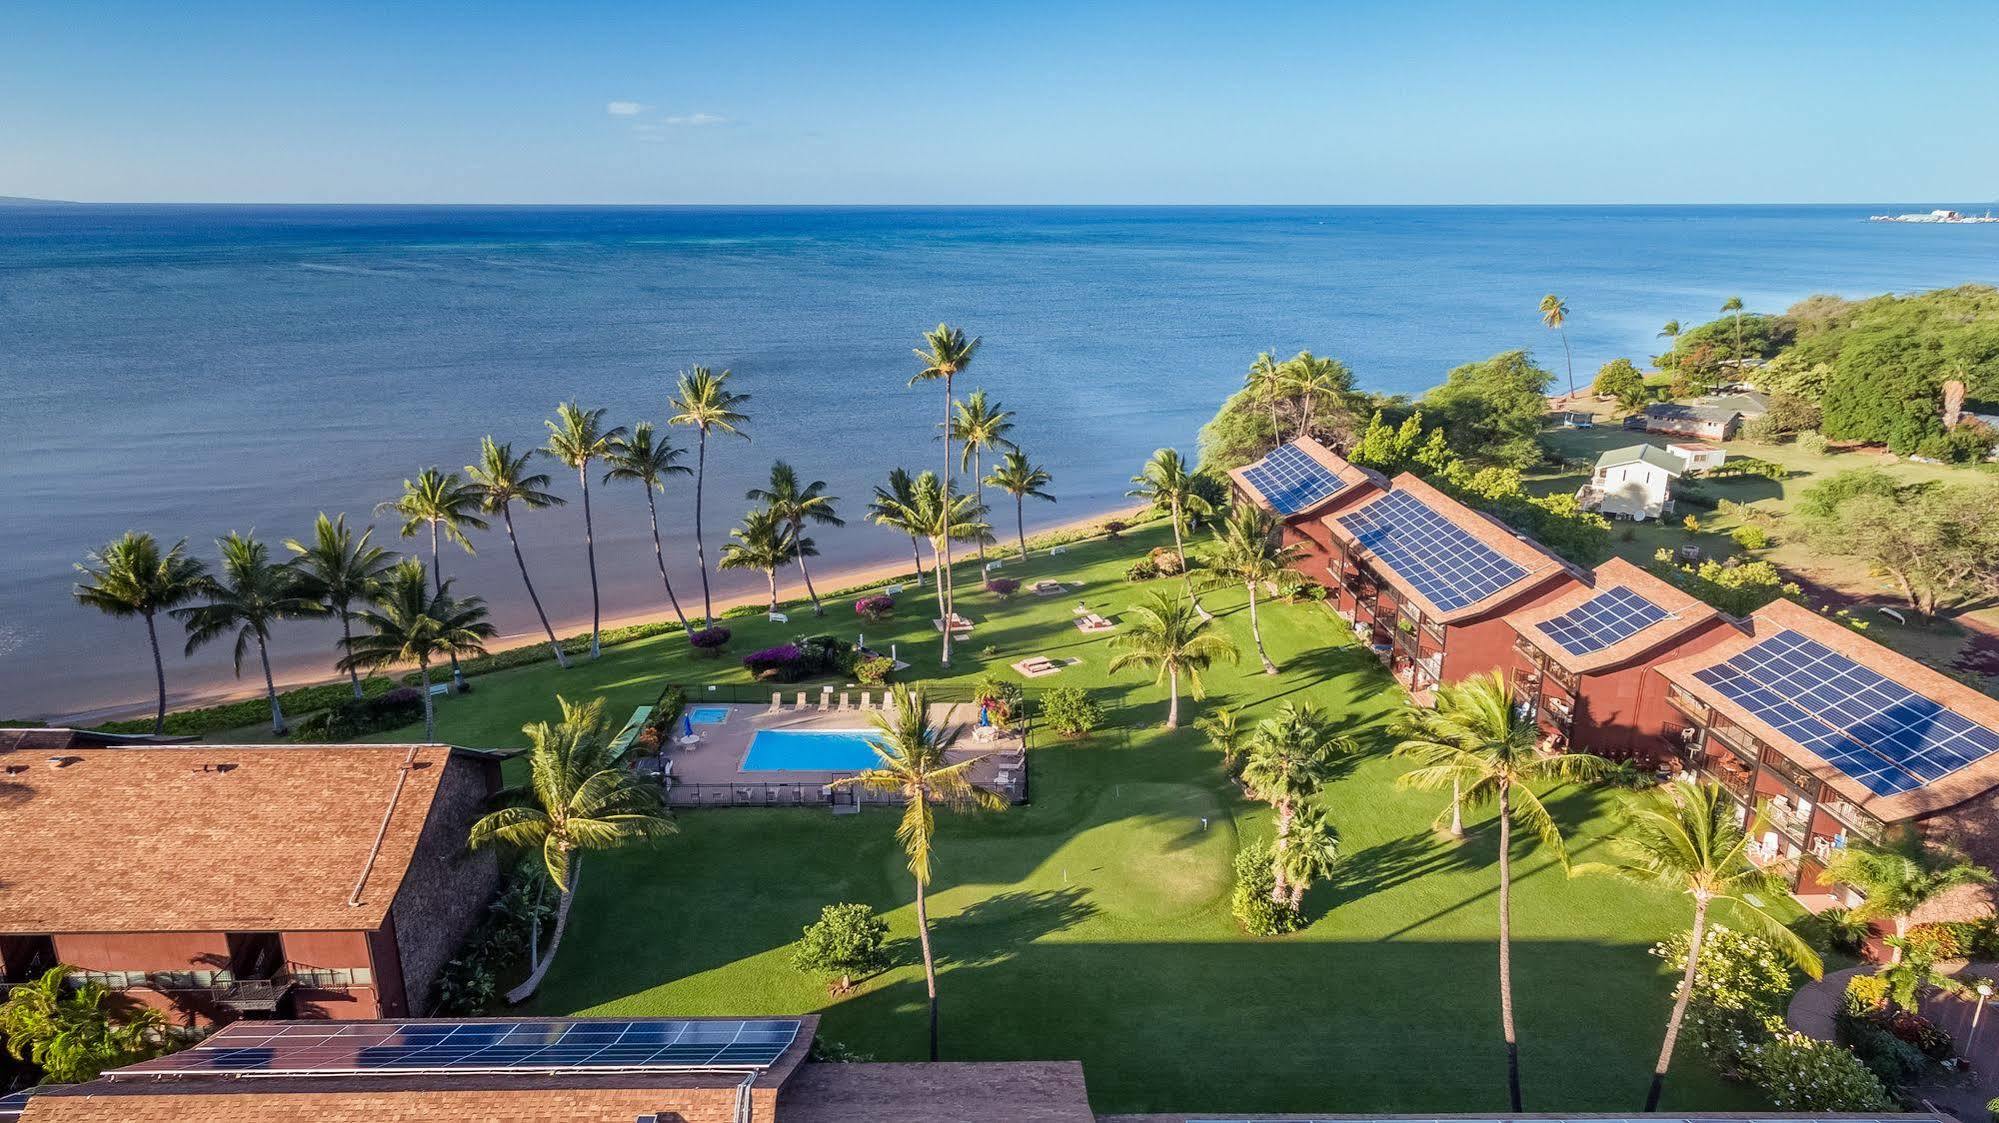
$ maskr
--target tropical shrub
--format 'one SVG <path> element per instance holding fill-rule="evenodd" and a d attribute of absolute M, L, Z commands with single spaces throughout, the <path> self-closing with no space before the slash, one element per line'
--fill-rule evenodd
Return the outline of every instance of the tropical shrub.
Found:
<path fill-rule="evenodd" d="M 1932 961 L 1955 959 L 1969 955 L 1979 935 L 1979 927 L 1976 923 L 1960 921 L 1922 923 L 1912 926 L 1905 935 L 1905 952 Z"/>
<path fill-rule="evenodd" d="M 1730 536 L 1737 546 L 1745 550 L 1760 550 L 1769 547 L 1769 535 L 1761 526 L 1745 525 L 1734 528 Z"/>
<path fill-rule="evenodd" d="M 439 971 L 432 996 L 435 1013 L 440 1016 L 468 1016 L 484 1013 L 493 1007 L 503 980 L 525 974 L 531 940 L 546 933 L 554 912 L 554 899 L 533 859 L 515 868 L 453 958 Z"/>
<path fill-rule="evenodd" d="M 1247 933 L 1257 936 L 1272 936 L 1296 931 L 1304 926 L 1302 914 L 1287 903 L 1272 900 L 1274 882 L 1273 847 L 1266 841 L 1247 844 L 1239 850 L 1234 860 L 1235 883 L 1230 898 L 1231 913 Z"/>
<path fill-rule="evenodd" d="M 818 920 L 807 926 L 793 950 L 792 964 L 799 972 L 827 977 L 830 991 L 837 994 L 851 989 L 853 976 L 877 973 L 888 965 L 886 944 L 889 927 L 867 904 L 842 903 L 824 906 Z"/>
<path fill-rule="evenodd" d="M 1128 528 L 1129 524 L 1123 520 L 1114 519 L 1105 521 L 1103 528 L 1107 540 L 1119 540 L 1122 532 Z"/>
<path fill-rule="evenodd" d="M 1056 732 L 1069 737 L 1080 737 L 1093 731 L 1102 719 L 1101 708 L 1086 690 L 1080 687 L 1069 686 L 1053 688 L 1041 699 L 1039 716 L 1042 723 Z"/>
<path fill-rule="evenodd" d="M 1019 683 L 990 675 L 980 678 L 973 686 L 974 700 L 986 707 L 990 720 L 1001 729 L 1007 728 L 1014 719 L 1025 715 L 1025 702 L 1024 691 Z"/>
<path fill-rule="evenodd" d="M 1017 593 L 1021 583 L 1016 579 L 1001 577 L 990 577 L 985 580 L 984 587 L 986 591 L 993 594 L 1003 600 L 1009 599 Z"/>
<path fill-rule="evenodd" d="M 1848 981 L 1843 998 L 1843 1009 L 1851 1015 L 1866 1015 L 1882 1009 L 1887 1005 L 1887 980 L 1875 973 L 1854 974 Z"/>
<path fill-rule="evenodd" d="M 669 685 L 663 689 L 654 704 L 653 712 L 647 721 L 646 730 L 651 734 L 650 743 L 655 746 L 667 743 L 681 715 L 685 710 L 687 702 L 685 691 L 679 686 Z"/>
<path fill-rule="evenodd" d="M 1884 1086 L 1893 1090 L 1918 1081 L 1930 1068 L 1929 1059 L 1922 1050 L 1893 1034 L 1873 1017 L 1842 1014 L 1837 1021 L 1839 1038 Z"/>
<path fill-rule="evenodd" d="M 786 682 L 795 681 L 802 676 L 800 648 L 792 644 L 784 644 L 751 653 L 742 658 L 743 665 L 757 678 Z"/>
<path fill-rule="evenodd" d="M 1185 569 L 1177 552 L 1170 548 L 1162 546 L 1154 548 L 1149 554 L 1149 558 L 1160 576 L 1180 576 Z"/>
<path fill-rule="evenodd" d="M 873 686 L 884 685 L 893 669 L 893 662 L 888 656 L 869 656 L 856 661 L 853 669 L 856 680 L 862 685 Z"/>
<path fill-rule="evenodd" d="M 689 633 L 688 642 L 693 649 L 711 657 L 717 657 L 730 641 L 732 634 L 728 627 L 721 625 L 715 625 L 709 628 Z"/>
<path fill-rule="evenodd" d="M 829 634 L 822 634 L 797 638 L 792 645 L 799 651 L 799 669 L 802 676 L 822 674 L 846 674 L 856 659 L 855 648 L 852 642 Z"/>
<path fill-rule="evenodd" d="M 1799 450 L 1807 455 L 1817 457 L 1825 454 L 1829 444 L 1828 439 L 1821 433 L 1816 430 L 1807 430 L 1799 433 L 1796 438 L 1795 444 Z"/>
<path fill-rule="evenodd" d="M 197 735 L 269 721 L 269 702 L 259 695 L 236 702 L 172 712 L 167 715 L 165 730 L 170 736 Z M 278 699 L 287 714 L 307 714 L 353 700 L 351 686 L 344 681 L 282 691 Z M 152 733 L 153 718 L 107 722 L 93 728 L 108 733 Z M 366 697 L 377 697 L 400 685 L 389 678 L 374 677 L 363 680 L 363 692 Z M 539 649 L 546 658 L 548 649 L 544 646 Z M 415 682 L 415 675 L 410 675 L 408 681 Z"/>
<path fill-rule="evenodd" d="M 73 987 L 67 982 L 73 968 L 59 964 L 28 983 L 13 988 L 0 1006 L 0 1035 L 5 1037 L 7 1051 L 14 1059 L 31 1062 L 42 1069 L 45 1083 L 78 1083 L 92 1080 L 104 1071 L 170 1052 L 171 1040 L 164 1035 L 168 1023 L 161 1011 L 143 1006 L 114 1015 L 106 1004 L 112 993 L 100 983 L 86 981 Z"/>
<path fill-rule="evenodd" d="M 1876 1075 L 1850 1050 L 1834 1042 L 1820 1041 L 1786 1029 L 1749 1048 L 1741 1061 L 1744 1077 L 1763 1090 L 1777 1109 L 1788 1111 L 1837 1112 L 1891 1112 L 1899 1110 Z"/>
<path fill-rule="evenodd" d="M 874 594 L 858 599 L 855 603 L 855 609 L 857 614 L 871 621 L 879 621 L 889 618 L 893 613 L 895 606 L 895 598 L 882 594 Z"/>
<path fill-rule="evenodd" d="M 296 723 L 292 732 L 293 740 L 316 743 L 341 742 L 421 721 L 423 714 L 423 693 L 415 688 L 398 686 L 378 694 L 355 699 L 350 694 L 324 710 L 310 714 Z"/>
<path fill-rule="evenodd" d="M 1157 564 L 1151 557 L 1142 557 L 1131 562 L 1125 572 L 1125 578 L 1129 581 L 1137 582 L 1146 581 L 1158 578 L 1161 574 Z"/>
<path fill-rule="evenodd" d="M 1787 960 L 1765 940 L 1715 923 L 1706 931 L 1696 971 L 1695 987 L 1686 1014 L 1686 1033 L 1724 1070 L 1735 1068 L 1746 1049 L 1765 1038 L 1770 1021 L 1781 1018 L 1793 989 L 1792 971 Z M 1651 953 L 1676 968 L 1685 962 L 1690 933 L 1684 931 L 1655 946 Z"/>
<path fill-rule="evenodd" d="M 1928 1018 L 1914 1012 L 1899 1010 L 1887 1017 L 1886 1026 L 1894 1036 L 1918 1049 L 1926 1056 L 1935 1060 L 1944 1060 L 1952 1055 L 1954 1043 L 1951 1035 Z"/>

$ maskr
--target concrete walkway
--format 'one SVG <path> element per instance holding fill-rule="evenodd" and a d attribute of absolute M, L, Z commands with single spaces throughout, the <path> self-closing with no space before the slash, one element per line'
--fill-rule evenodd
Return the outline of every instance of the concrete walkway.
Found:
<path fill-rule="evenodd" d="M 1920 1012 L 1953 1036 L 1957 1051 L 1971 1063 L 1970 1074 L 1908 1089 L 1918 1098 L 1962 1120 L 1985 1120 L 1987 1102 L 1999 1094 L 1999 1026 L 1979 1025 L 1974 1033 L 1970 1022 L 1977 1004 L 1957 997 L 1939 994 L 1923 999 Z M 1841 1009 L 1847 981 L 1855 975 L 1875 971 L 1875 965 L 1864 965 L 1832 973 L 1798 990 L 1785 1013 L 1787 1023 L 1800 1033 L 1822 1040 L 1836 1040 L 1836 1018 Z M 1999 963 L 1975 962 L 1958 973 L 1999 978 Z M 1999 1020 L 1999 1003 L 1988 1003 L 1991 1007 L 1980 1022 Z"/>
<path fill-rule="evenodd" d="M 1786 1011 L 1786 1022 L 1795 1030 L 1809 1037 L 1827 1041 L 1836 1041 L 1836 1019 L 1841 1010 L 1848 980 L 1856 975 L 1872 972 L 1875 968 L 1870 964 L 1837 971 L 1804 985 L 1794 996 Z"/>

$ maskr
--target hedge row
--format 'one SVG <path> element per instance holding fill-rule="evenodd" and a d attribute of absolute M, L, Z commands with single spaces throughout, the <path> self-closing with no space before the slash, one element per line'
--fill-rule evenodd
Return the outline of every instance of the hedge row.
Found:
<path fill-rule="evenodd" d="M 165 733 L 178 736 L 198 735 L 268 722 L 270 714 L 268 698 L 261 695 L 215 706 L 169 712 L 165 724 Z M 293 721 L 352 698 L 351 685 L 344 681 L 297 688 L 279 693 L 279 701 L 287 717 Z M 94 728 L 107 733 L 151 733 L 154 719 L 146 717 L 105 723 Z M 400 685 L 389 678 L 371 677 L 363 681 L 364 696 L 377 697 Z"/>

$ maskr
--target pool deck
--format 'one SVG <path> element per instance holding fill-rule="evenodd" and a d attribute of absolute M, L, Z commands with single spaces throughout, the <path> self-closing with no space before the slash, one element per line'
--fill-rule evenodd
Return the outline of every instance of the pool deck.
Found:
<path fill-rule="evenodd" d="M 818 693 L 808 692 L 809 707 L 801 711 L 793 707 L 797 691 L 785 693 L 785 708 L 772 715 L 766 706 L 700 703 L 690 709 L 725 708 L 729 716 L 720 723 L 694 725 L 699 742 L 690 748 L 672 744 L 666 753 L 675 785 L 824 785 L 853 772 L 809 771 L 742 771 L 754 733 L 763 730 L 873 730 L 869 712 L 859 710 L 817 709 Z M 946 755 L 951 761 L 983 757 L 972 769 L 972 780 L 982 786 L 1005 788 L 1008 784 L 1001 774 L 1020 771 L 1023 742 L 1019 734 L 999 734 L 984 742 L 976 739 L 977 706 L 969 704 L 933 705 L 931 719 L 939 724 L 964 727 L 958 742 Z M 882 695 L 873 696 L 879 707 Z"/>

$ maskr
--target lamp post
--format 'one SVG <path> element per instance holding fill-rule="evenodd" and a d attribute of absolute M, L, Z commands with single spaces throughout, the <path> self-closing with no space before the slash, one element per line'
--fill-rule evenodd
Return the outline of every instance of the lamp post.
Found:
<path fill-rule="evenodd" d="M 1970 1047 L 1974 1043 L 1983 1007 L 1994 992 L 1994 983 L 1988 979 L 1980 979 L 1974 988 L 1977 995 L 1977 1003 L 1974 1010 L 1974 1015 L 1966 1043 L 1966 1052 L 1970 1053 Z"/>

